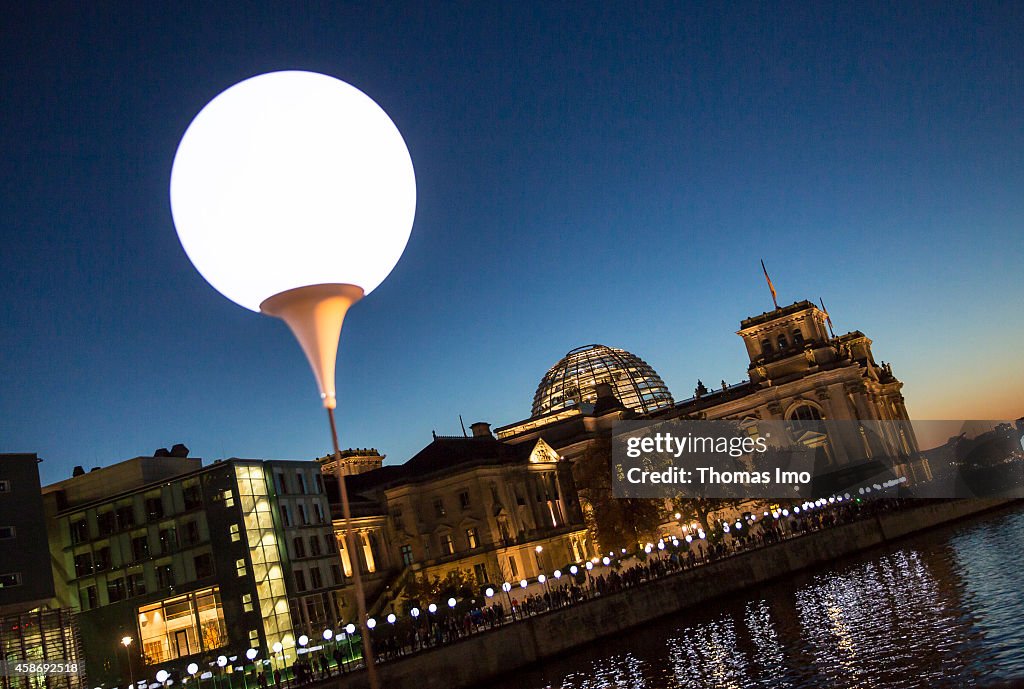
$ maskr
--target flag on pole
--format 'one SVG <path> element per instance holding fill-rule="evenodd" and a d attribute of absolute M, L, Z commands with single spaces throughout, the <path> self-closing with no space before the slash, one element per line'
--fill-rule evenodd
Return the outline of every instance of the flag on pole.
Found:
<path fill-rule="evenodd" d="M 833 326 L 830 316 L 825 306 L 821 297 L 819 295 L 819 302 L 824 313 L 825 314 L 827 323 L 831 337 L 835 337 Z"/>
<path fill-rule="evenodd" d="M 777 302 L 777 296 L 776 291 L 772 282 L 767 272 L 763 259 L 761 261 L 762 268 L 774 303 L 775 309 L 779 309 L 779 306 Z"/>

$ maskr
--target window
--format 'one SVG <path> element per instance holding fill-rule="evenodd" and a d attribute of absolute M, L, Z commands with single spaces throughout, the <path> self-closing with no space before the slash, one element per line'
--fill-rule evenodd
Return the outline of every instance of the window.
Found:
<path fill-rule="evenodd" d="M 11 492 L 11 484 L 9 480 L 0 480 L 0 494 L 7 493 Z"/>
<path fill-rule="evenodd" d="M 470 495 L 468 491 L 464 491 L 459 494 L 460 507 L 464 510 L 468 509 L 470 506 Z"/>
<path fill-rule="evenodd" d="M 777 339 L 779 351 L 786 349 L 788 345 L 787 340 L 785 334 L 780 333 Z"/>
<path fill-rule="evenodd" d="M 149 547 L 147 537 L 143 535 L 132 539 L 131 543 L 132 549 L 133 561 L 137 562 L 149 558 Z"/>
<path fill-rule="evenodd" d="M 135 527 L 135 520 L 134 509 L 130 504 L 116 509 L 117 526 L 121 530 L 129 529 Z"/>
<path fill-rule="evenodd" d="M 514 556 L 509 556 L 508 560 L 513 579 L 514 578 L 519 576 L 517 563 Z"/>
<path fill-rule="evenodd" d="M 15 538 L 16 534 L 16 528 L 13 526 L 0 526 L 0 540 L 9 539 Z"/>
<path fill-rule="evenodd" d="M 297 481 L 299 489 L 299 493 L 303 494 L 307 494 L 307 488 L 306 483 L 305 476 L 302 472 L 298 471 L 296 473 Z"/>
<path fill-rule="evenodd" d="M 201 579 L 214 576 L 215 572 L 212 554 L 208 553 L 202 553 L 194 557 L 194 564 L 197 578 Z"/>
<path fill-rule="evenodd" d="M 436 498 L 433 503 L 435 515 L 440 518 L 446 516 L 446 511 L 443 500 L 442 498 Z"/>
<path fill-rule="evenodd" d="M 174 586 L 173 566 L 169 563 L 156 566 L 156 571 L 157 585 L 159 589 L 167 589 Z"/>
<path fill-rule="evenodd" d="M 445 555 L 452 555 L 455 551 L 453 538 L 452 538 L 451 534 L 446 534 L 441 538 L 442 548 L 442 553 Z"/>
<path fill-rule="evenodd" d="M 84 609 L 89 610 L 98 607 L 98 595 L 96 585 L 91 585 L 81 590 L 80 599 L 83 605 Z"/>
<path fill-rule="evenodd" d="M 140 596 L 145 594 L 146 590 L 144 574 L 141 572 L 137 572 L 128 575 L 126 579 L 128 597 Z"/>
<path fill-rule="evenodd" d="M 324 523 L 324 514 L 321 505 L 318 503 L 314 503 L 314 510 L 316 519 L 315 523 L 320 524 Z"/>
<path fill-rule="evenodd" d="M 183 487 L 183 494 L 184 506 L 186 510 L 196 509 L 202 506 L 203 503 L 200 488 L 198 484 L 193 484 Z"/>
<path fill-rule="evenodd" d="M 315 493 L 320 494 L 324 493 L 323 486 L 322 476 L 318 473 L 314 475 L 315 483 Z"/>
<path fill-rule="evenodd" d="M 213 650 L 227 645 L 228 639 L 218 587 L 213 587 L 185 595 L 166 599 L 157 603 L 138 608 L 138 628 L 140 632 L 141 648 L 151 663 L 162 663 L 182 657 Z"/>
<path fill-rule="evenodd" d="M 238 524 L 231 524 L 229 530 L 232 543 L 240 541 L 240 528 Z"/>
<path fill-rule="evenodd" d="M 234 500 L 234 495 L 230 489 L 225 489 L 221 494 L 222 499 L 225 507 L 233 507 L 235 503 Z"/>
<path fill-rule="evenodd" d="M 112 510 L 97 514 L 97 524 L 100 537 L 112 535 L 116 530 L 116 522 L 114 513 Z"/>
<path fill-rule="evenodd" d="M 402 531 L 404 530 L 403 514 L 401 510 L 396 508 L 392 510 L 391 514 L 395 530 Z"/>
<path fill-rule="evenodd" d="M 0 574 L 0 589 L 2 589 L 17 586 L 22 584 L 21 573 L 14 572 L 16 573 L 10 573 Z"/>
<path fill-rule="evenodd" d="M 315 589 L 319 589 L 323 587 L 322 574 L 320 568 L 317 566 L 315 566 L 310 569 L 311 583 L 311 588 Z"/>
<path fill-rule="evenodd" d="M 309 525 L 309 521 L 307 513 L 304 505 L 302 504 L 297 505 L 298 511 L 299 519 L 302 525 Z"/>
<path fill-rule="evenodd" d="M 325 534 L 324 537 L 325 548 L 324 552 L 328 554 L 335 554 L 337 551 L 337 542 L 336 537 L 332 534 Z"/>
<path fill-rule="evenodd" d="M 297 591 L 305 591 L 306 587 L 305 572 L 302 570 L 295 570 L 294 573 Z"/>
<path fill-rule="evenodd" d="M 145 509 L 147 520 L 150 522 L 157 521 L 163 517 L 164 513 L 162 500 L 159 496 L 147 498 L 145 501 Z"/>
<path fill-rule="evenodd" d="M 244 558 L 242 559 L 236 559 L 236 572 L 239 577 L 245 577 L 247 572 Z"/>
<path fill-rule="evenodd" d="M 489 581 L 486 565 L 481 563 L 474 565 L 474 573 L 476 580 L 478 584 L 483 584 Z"/>
<path fill-rule="evenodd" d="M 761 343 L 762 354 L 767 355 L 772 354 L 773 350 L 772 344 L 770 339 L 763 339 Z"/>
<path fill-rule="evenodd" d="M 492 501 L 496 507 L 501 507 L 502 503 L 496 486 L 492 484 L 490 487 Z"/>
<path fill-rule="evenodd" d="M 175 527 L 169 527 L 158 531 L 158 537 L 161 554 L 167 554 L 172 552 L 176 549 L 178 544 L 177 537 L 177 533 Z"/>
<path fill-rule="evenodd" d="M 405 544 L 400 547 L 400 553 L 403 566 L 408 566 L 413 564 L 413 558 L 411 545 Z"/>
<path fill-rule="evenodd" d="M 74 561 L 75 577 L 81 577 L 91 575 L 94 571 L 93 567 L 92 554 L 87 552 L 85 552 L 74 556 Z"/>
<path fill-rule="evenodd" d="M 331 564 L 330 569 L 331 569 L 332 579 L 334 585 L 339 585 L 343 584 L 341 570 L 339 564 Z"/>
<path fill-rule="evenodd" d="M 112 564 L 111 559 L 111 549 L 108 547 L 101 547 L 96 550 L 93 557 L 94 563 L 93 565 L 96 572 L 101 572 L 110 569 Z"/>
<path fill-rule="evenodd" d="M 802 332 L 798 328 L 792 332 L 792 338 L 793 344 L 798 346 L 803 344 L 804 340 Z"/>
<path fill-rule="evenodd" d="M 309 537 L 310 547 L 310 554 L 313 556 L 317 556 L 321 555 L 321 541 L 319 535 L 313 535 Z"/>
<path fill-rule="evenodd" d="M 470 528 L 466 530 L 466 535 L 469 549 L 473 549 L 479 547 L 478 537 L 476 528 Z"/>
<path fill-rule="evenodd" d="M 283 472 L 275 472 L 275 487 L 278 494 L 288 494 L 288 487 L 285 475 Z"/>
<path fill-rule="evenodd" d="M 800 404 L 791 411 L 789 418 L 797 429 L 801 428 L 812 429 L 816 426 L 816 422 L 821 421 L 822 417 L 818 409 L 810 404 Z"/>
<path fill-rule="evenodd" d="M 84 518 L 70 523 L 70 530 L 72 543 L 77 544 L 85 542 L 89 539 L 89 535 L 88 524 Z"/>
<path fill-rule="evenodd" d="M 526 502 L 518 490 L 515 491 L 515 496 L 517 505 L 521 506 L 525 506 Z"/>
<path fill-rule="evenodd" d="M 200 534 L 198 524 L 196 521 L 189 521 L 184 524 L 184 531 L 183 540 L 186 545 L 194 545 L 200 541 Z"/>
<path fill-rule="evenodd" d="M 281 515 L 283 524 L 286 527 L 290 527 L 292 524 L 291 516 L 289 508 L 287 505 L 280 505 L 280 511 Z"/>
<path fill-rule="evenodd" d="M 107 581 L 107 588 L 108 602 L 112 603 L 126 599 L 126 592 L 124 578 L 118 578 L 109 580 Z"/>
<path fill-rule="evenodd" d="M 299 558 L 303 558 L 306 556 L 304 539 L 300 536 L 298 536 L 293 538 L 294 557 Z"/>
<path fill-rule="evenodd" d="M 242 599 L 244 612 L 251 612 L 255 609 L 252 600 L 252 595 L 247 593 L 242 596 Z"/>

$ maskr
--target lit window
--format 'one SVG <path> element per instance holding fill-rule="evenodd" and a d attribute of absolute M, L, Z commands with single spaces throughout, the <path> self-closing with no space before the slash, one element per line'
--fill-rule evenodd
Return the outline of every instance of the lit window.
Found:
<path fill-rule="evenodd" d="M 0 540 L 9 539 L 15 538 L 16 534 L 16 528 L 13 526 L 0 526 Z"/>
<path fill-rule="evenodd" d="M 11 485 L 10 481 L 6 480 L 0 480 L 0 493 L 7 493 L 11 492 Z"/>
<path fill-rule="evenodd" d="M 468 491 L 464 491 L 459 494 L 460 507 L 464 510 L 470 508 L 470 495 Z"/>
<path fill-rule="evenodd" d="M 446 555 L 452 555 L 455 551 L 453 537 L 449 534 L 445 534 L 442 538 L 442 553 Z"/>
<path fill-rule="evenodd" d="M 240 540 L 240 528 L 238 524 L 231 524 L 230 527 L 231 541 L 236 542 Z"/>
<path fill-rule="evenodd" d="M 229 643 L 218 588 L 213 587 L 138 608 L 138 620 L 142 649 L 151 663 L 160 663 L 186 656 L 223 647 Z"/>
<path fill-rule="evenodd" d="M 236 569 L 237 575 L 241 577 L 246 575 L 246 567 L 244 559 L 236 559 Z"/>
<path fill-rule="evenodd" d="M 22 578 L 20 573 L 12 573 L 0 574 L 0 589 L 2 589 L 17 586 L 22 584 Z"/>
<path fill-rule="evenodd" d="M 243 608 L 245 612 L 253 612 L 254 608 L 252 601 L 252 595 L 247 593 L 242 596 Z"/>
<path fill-rule="evenodd" d="M 400 552 L 403 565 L 406 566 L 413 564 L 413 558 L 411 545 L 405 544 L 400 547 Z"/>
<path fill-rule="evenodd" d="M 468 545 L 470 549 L 474 549 L 478 547 L 479 543 L 476 528 L 470 528 L 466 530 L 466 533 Z"/>

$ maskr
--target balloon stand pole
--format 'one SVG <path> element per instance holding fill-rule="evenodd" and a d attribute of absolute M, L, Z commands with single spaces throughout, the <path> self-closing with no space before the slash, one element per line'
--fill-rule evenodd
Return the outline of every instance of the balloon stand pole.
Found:
<path fill-rule="evenodd" d="M 350 505 L 344 476 L 333 407 L 328 406 L 327 409 L 334 451 L 339 490 L 341 498 L 345 532 L 346 545 L 348 549 L 358 616 L 358 622 L 362 639 L 363 655 L 368 677 L 370 689 L 380 689 L 380 685 L 367 620 L 367 615 L 358 554 L 356 546 L 357 540 L 353 529 Z"/>

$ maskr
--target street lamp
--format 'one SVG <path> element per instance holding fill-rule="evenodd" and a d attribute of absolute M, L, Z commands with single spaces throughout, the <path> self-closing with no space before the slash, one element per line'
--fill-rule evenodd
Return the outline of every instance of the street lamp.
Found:
<path fill-rule="evenodd" d="M 415 176 L 409 152 L 395 124 L 373 100 L 354 87 L 327 75 L 301 71 L 281 71 L 252 77 L 225 90 L 202 109 L 186 130 L 175 155 L 170 182 L 171 211 L 181 244 L 195 267 L 216 290 L 245 308 L 284 320 L 297 338 L 312 367 L 329 420 L 339 484 L 346 537 L 353 562 L 352 576 L 370 688 L 379 687 L 367 622 L 364 594 L 334 415 L 336 405 L 335 366 L 341 328 L 349 307 L 381 284 L 401 257 L 411 232 L 416 202 Z"/>
<path fill-rule="evenodd" d="M 131 658 L 131 654 L 129 648 L 133 641 L 132 637 L 125 635 L 121 640 L 121 644 L 126 648 L 126 658 L 128 666 L 131 684 L 134 688 L 135 681 L 134 680 Z"/>

